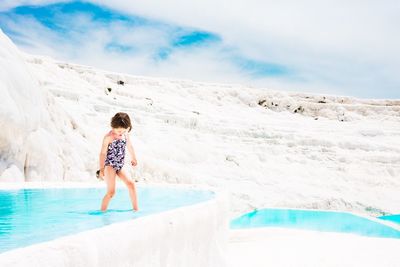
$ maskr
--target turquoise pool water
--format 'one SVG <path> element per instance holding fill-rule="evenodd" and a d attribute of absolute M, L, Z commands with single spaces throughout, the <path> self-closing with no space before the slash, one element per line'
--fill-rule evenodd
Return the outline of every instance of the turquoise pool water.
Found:
<path fill-rule="evenodd" d="M 394 238 L 400 238 L 400 231 L 394 228 L 370 219 L 354 215 L 350 213 L 342 212 L 307 210 L 275 209 L 261 209 L 245 214 L 231 221 L 230 227 L 234 229 L 260 227 L 275 227 L 294 228 L 312 230 L 332 232 L 353 233 L 366 236 Z"/>
<path fill-rule="evenodd" d="M 389 215 L 378 217 L 380 219 L 392 222 L 399 224 L 400 224 L 400 214 L 395 214 L 397 215 Z"/>
<path fill-rule="evenodd" d="M 140 210 L 136 213 L 132 209 L 127 189 L 117 189 L 115 197 L 111 201 L 108 211 L 104 213 L 99 210 L 102 198 L 105 192 L 105 188 L 51 189 L 0 190 L 0 253 L 11 249 L 49 240 L 62 236 L 107 225 L 116 222 L 133 219 L 150 214 L 201 202 L 212 198 L 215 193 L 208 191 L 153 187 L 149 188 L 137 187 L 139 206 Z"/>

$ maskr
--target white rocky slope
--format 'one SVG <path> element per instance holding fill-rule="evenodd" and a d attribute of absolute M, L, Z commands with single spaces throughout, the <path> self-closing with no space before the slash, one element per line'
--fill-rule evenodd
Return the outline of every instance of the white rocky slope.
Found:
<path fill-rule="evenodd" d="M 182 80 L 144 77 L 108 72 L 90 67 L 60 62 L 45 57 L 22 55 L 4 34 L 0 32 L 0 67 L 1 113 L 0 150 L 1 154 L 0 181 L 24 180 L 29 181 L 93 181 L 98 164 L 98 156 L 103 135 L 108 131 L 110 118 L 118 111 L 130 113 L 133 124 L 131 135 L 138 160 L 138 167 L 128 169 L 138 182 L 199 183 L 229 189 L 232 193 L 232 212 L 236 215 L 254 208 L 273 207 L 298 207 L 357 211 L 374 215 L 400 212 L 400 100 L 368 100 L 349 97 L 275 91 L 238 85 L 205 83 Z"/>

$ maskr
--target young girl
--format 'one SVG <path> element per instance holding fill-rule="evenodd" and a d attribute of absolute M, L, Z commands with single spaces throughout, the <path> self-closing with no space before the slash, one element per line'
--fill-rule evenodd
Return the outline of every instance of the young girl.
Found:
<path fill-rule="evenodd" d="M 132 128 L 130 119 L 128 114 L 121 112 L 119 112 L 112 117 L 111 122 L 111 131 L 104 136 L 100 154 L 100 169 L 99 176 L 105 179 L 107 186 L 107 192 L 102 201 L 101 208 L 102 211 L 106 211 L 110 200 L 115 194 L 115 180 L 116 174 L 125 183 L 128 188 L 132 204 L 134 211 L 139 211 L 138 207 L 136 190 L 134 182 L 129 179 L 123 167 L 124 166 L 125 150 L 126 146 L 132 157 L 131 164 L 136 167 L 137 162 L 134 150 L 128 133 L 130 132 Z"/>

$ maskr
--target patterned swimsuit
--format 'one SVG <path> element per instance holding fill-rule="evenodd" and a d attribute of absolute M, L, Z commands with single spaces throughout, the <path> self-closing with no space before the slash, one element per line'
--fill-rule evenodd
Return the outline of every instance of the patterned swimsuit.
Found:
<path fill-rule="evenodd" d="M 125 151 L 126 143 L 126 137 L 125 135 L 125 139 L 115 139 L 108 145 L 108 149 L 107 154 L 105 161 L 105 166 L 109 165 L 111 166 L 118 172 L 121 170 L 124 164 Z"/>

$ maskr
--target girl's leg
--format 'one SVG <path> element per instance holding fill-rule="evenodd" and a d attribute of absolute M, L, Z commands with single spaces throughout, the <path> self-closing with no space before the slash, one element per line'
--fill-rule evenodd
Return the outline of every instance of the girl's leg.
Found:
<path fill-rule="evenodd" d="M 122 168 L 117 174 L 120 178 L 126 185 L 128 188 L 132 204 L 134 210 L 137 211 L 139 210 L 138 206 L 136 189 L 135 184 L 131 179 L 129 179 L 126 173 Z"/>
<path fill-rule="evenodd" d="M 109 202 L 114 195 L 115 193 L 115 181 L 116 171 L 110 166 L 105 166 L 104 173 L 104 178 L 106 182 L 107 186 L 107 192 L 102 201 L 101 207 L 101 211 L 106 211 L 106 210 L 108 206 Z"/>

